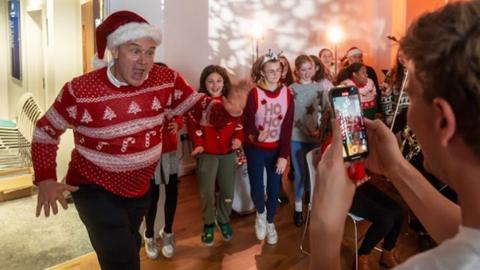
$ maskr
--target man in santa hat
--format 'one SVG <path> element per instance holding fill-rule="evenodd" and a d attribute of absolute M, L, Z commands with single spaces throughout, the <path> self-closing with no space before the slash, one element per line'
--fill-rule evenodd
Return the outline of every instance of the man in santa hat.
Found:
<path fill-rule="evenodd" d="M 365 65 L 367 72 L 368 78 L 369 78 L 373 81 L 376 88 L 377 89 L 379 89 L 378 79 L 375 71 L 372 67 L 365 64 L 364 64 L 363 57 L 363 51 L 357 47 L 351 47 L 347 52 L 345 56 L 345 66 L 352 65 L 350 64 L 357 63 L 361 63 Z"/>
<path fill-rule="evenodd" d="M 371 66 L 364 64 L 363 57 L 363 51 L 357 47 L 351 47 L 347 52 L 344 58 L 344 68 L 339 71 L 337 76 L 336 81 L 339 84 L 345 80 L 348 79 L 349 73 L 347 69 L 348 66 L 354 63 L 360 63 L 364 65 L 366 69 L 368 78 L 372 80 L 375 86 L 376 92 L 376 103 L 378 107 L 381 102 L 381 90 L 379 87 L 378 79 L 375 70 Z M 376 111 L 381 111 L 379 107 Z"/>
<path fill-rule="evenodd" d="M 232 115 L 237 116 L 241 114 L 241 108 L 225 99 L 223 103 L 214 103 L 202 94 L 196 93 L 178 73 L 170 68 L 154 65 L 155 48 L 161 43 L 161 32 L 136 13 L 121 10 L 110 15 L 96 30 L 97 53 L 100 59 L 104 58 L 105 50 L 110 50 L 113 59 L 107 66 L 75 78 L 64 85 L 54 103 L 37 123 L 32 142 L 32 158 L 35 175 L 34 182 L 38 187 L 37 217 L 43 209 L 46 217 L 58 212 L 57 201 L 66 209 L 67 205 L 62 193 L 70 190 L 80 217 L 86 228 L 102 269 L 140 269 L 139 256 L 141 237 L 138 230 L 149 205 L 149 184 L 162 151 L 162 132 L 165 120 L 193 109 L 198 118 L 203 124 L 222 125 Z M 57 182 L 55 162 L 60 136 L 68 128 L 73 130 L 75 147 L 72 152 L 65 184 Z M 211 113 L 202 114 L 204 110 Z"/>

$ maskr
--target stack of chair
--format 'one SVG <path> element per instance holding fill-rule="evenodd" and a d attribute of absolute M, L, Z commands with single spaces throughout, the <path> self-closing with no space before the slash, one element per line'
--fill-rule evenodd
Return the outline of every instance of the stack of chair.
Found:
<path fill-rule="evenodd" d="M 30 150 L 33 134 L 35 127 L 35 123 L 42 113 L 42 111 L 39 106 L 35 101 L 31 93 L 25 93 L 20 99 L 17 105 L 16 116 L 16 122 L 5 120 L 0 120 L 0 170 L 3 169 L 25 167 L 31 167 L 31 154 Z"/>

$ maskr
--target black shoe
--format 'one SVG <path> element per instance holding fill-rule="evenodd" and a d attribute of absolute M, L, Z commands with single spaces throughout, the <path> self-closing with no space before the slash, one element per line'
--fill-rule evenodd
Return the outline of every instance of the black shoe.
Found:
<path fill-rule="evenodd" d="M 294 223 L 297 227 L 301 227 L 302 226 L 304 222 L 303 221 L 303 217 L 302 212 L 296 211 L 294 211 L 293 217 Z"/>

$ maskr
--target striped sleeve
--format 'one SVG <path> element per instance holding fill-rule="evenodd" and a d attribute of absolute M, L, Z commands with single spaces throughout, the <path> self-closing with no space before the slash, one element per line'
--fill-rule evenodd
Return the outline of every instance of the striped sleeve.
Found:
<path fill-rule="evenodd" d="M 77 116 L 76 110 L 75 99 L 72 94 L 70 82 L 64 85 L 64 86 L 51 107 L 47 111 L 41 118 L 37 121 L 33 136 L 31 151 L 33 167 L 35 172 L 35 176 L 34 183 L 51 179 L 56 180 L 56 159 L 60 137 L 64 133 L 66 129 L 73 127 Z"/>

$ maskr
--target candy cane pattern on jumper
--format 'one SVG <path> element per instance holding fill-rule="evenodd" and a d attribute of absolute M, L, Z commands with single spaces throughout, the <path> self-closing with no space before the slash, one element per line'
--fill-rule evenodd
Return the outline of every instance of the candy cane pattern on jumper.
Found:
<path fill-rule="evenodd" d="M 150 144 L 150 140 L 151 136 L 154 136 L 158 133 L 154 130 L 150 130 L 152 131 L 148 131 L 145 135 L 145 147 L 148 148 Z"/>
<path fill-rule="evenodd" d="M 124 139 L 122 144 L 121 151 L 122 152 L 126 152 L 128 147 L 129 143 L 134 144 L 135 142 L 135 138 L 133 137 L 129 137 L 125 139 Z"/>
<path fill-rule="evenodd" d="M 102 149 L 104 145 L 109 145 L 107 144 L 109 143 L 105 142 L 102 141 L 98 143 L 96 147 L 97 150 L 100 151 L 102 150 L 100 149 Z"/>

